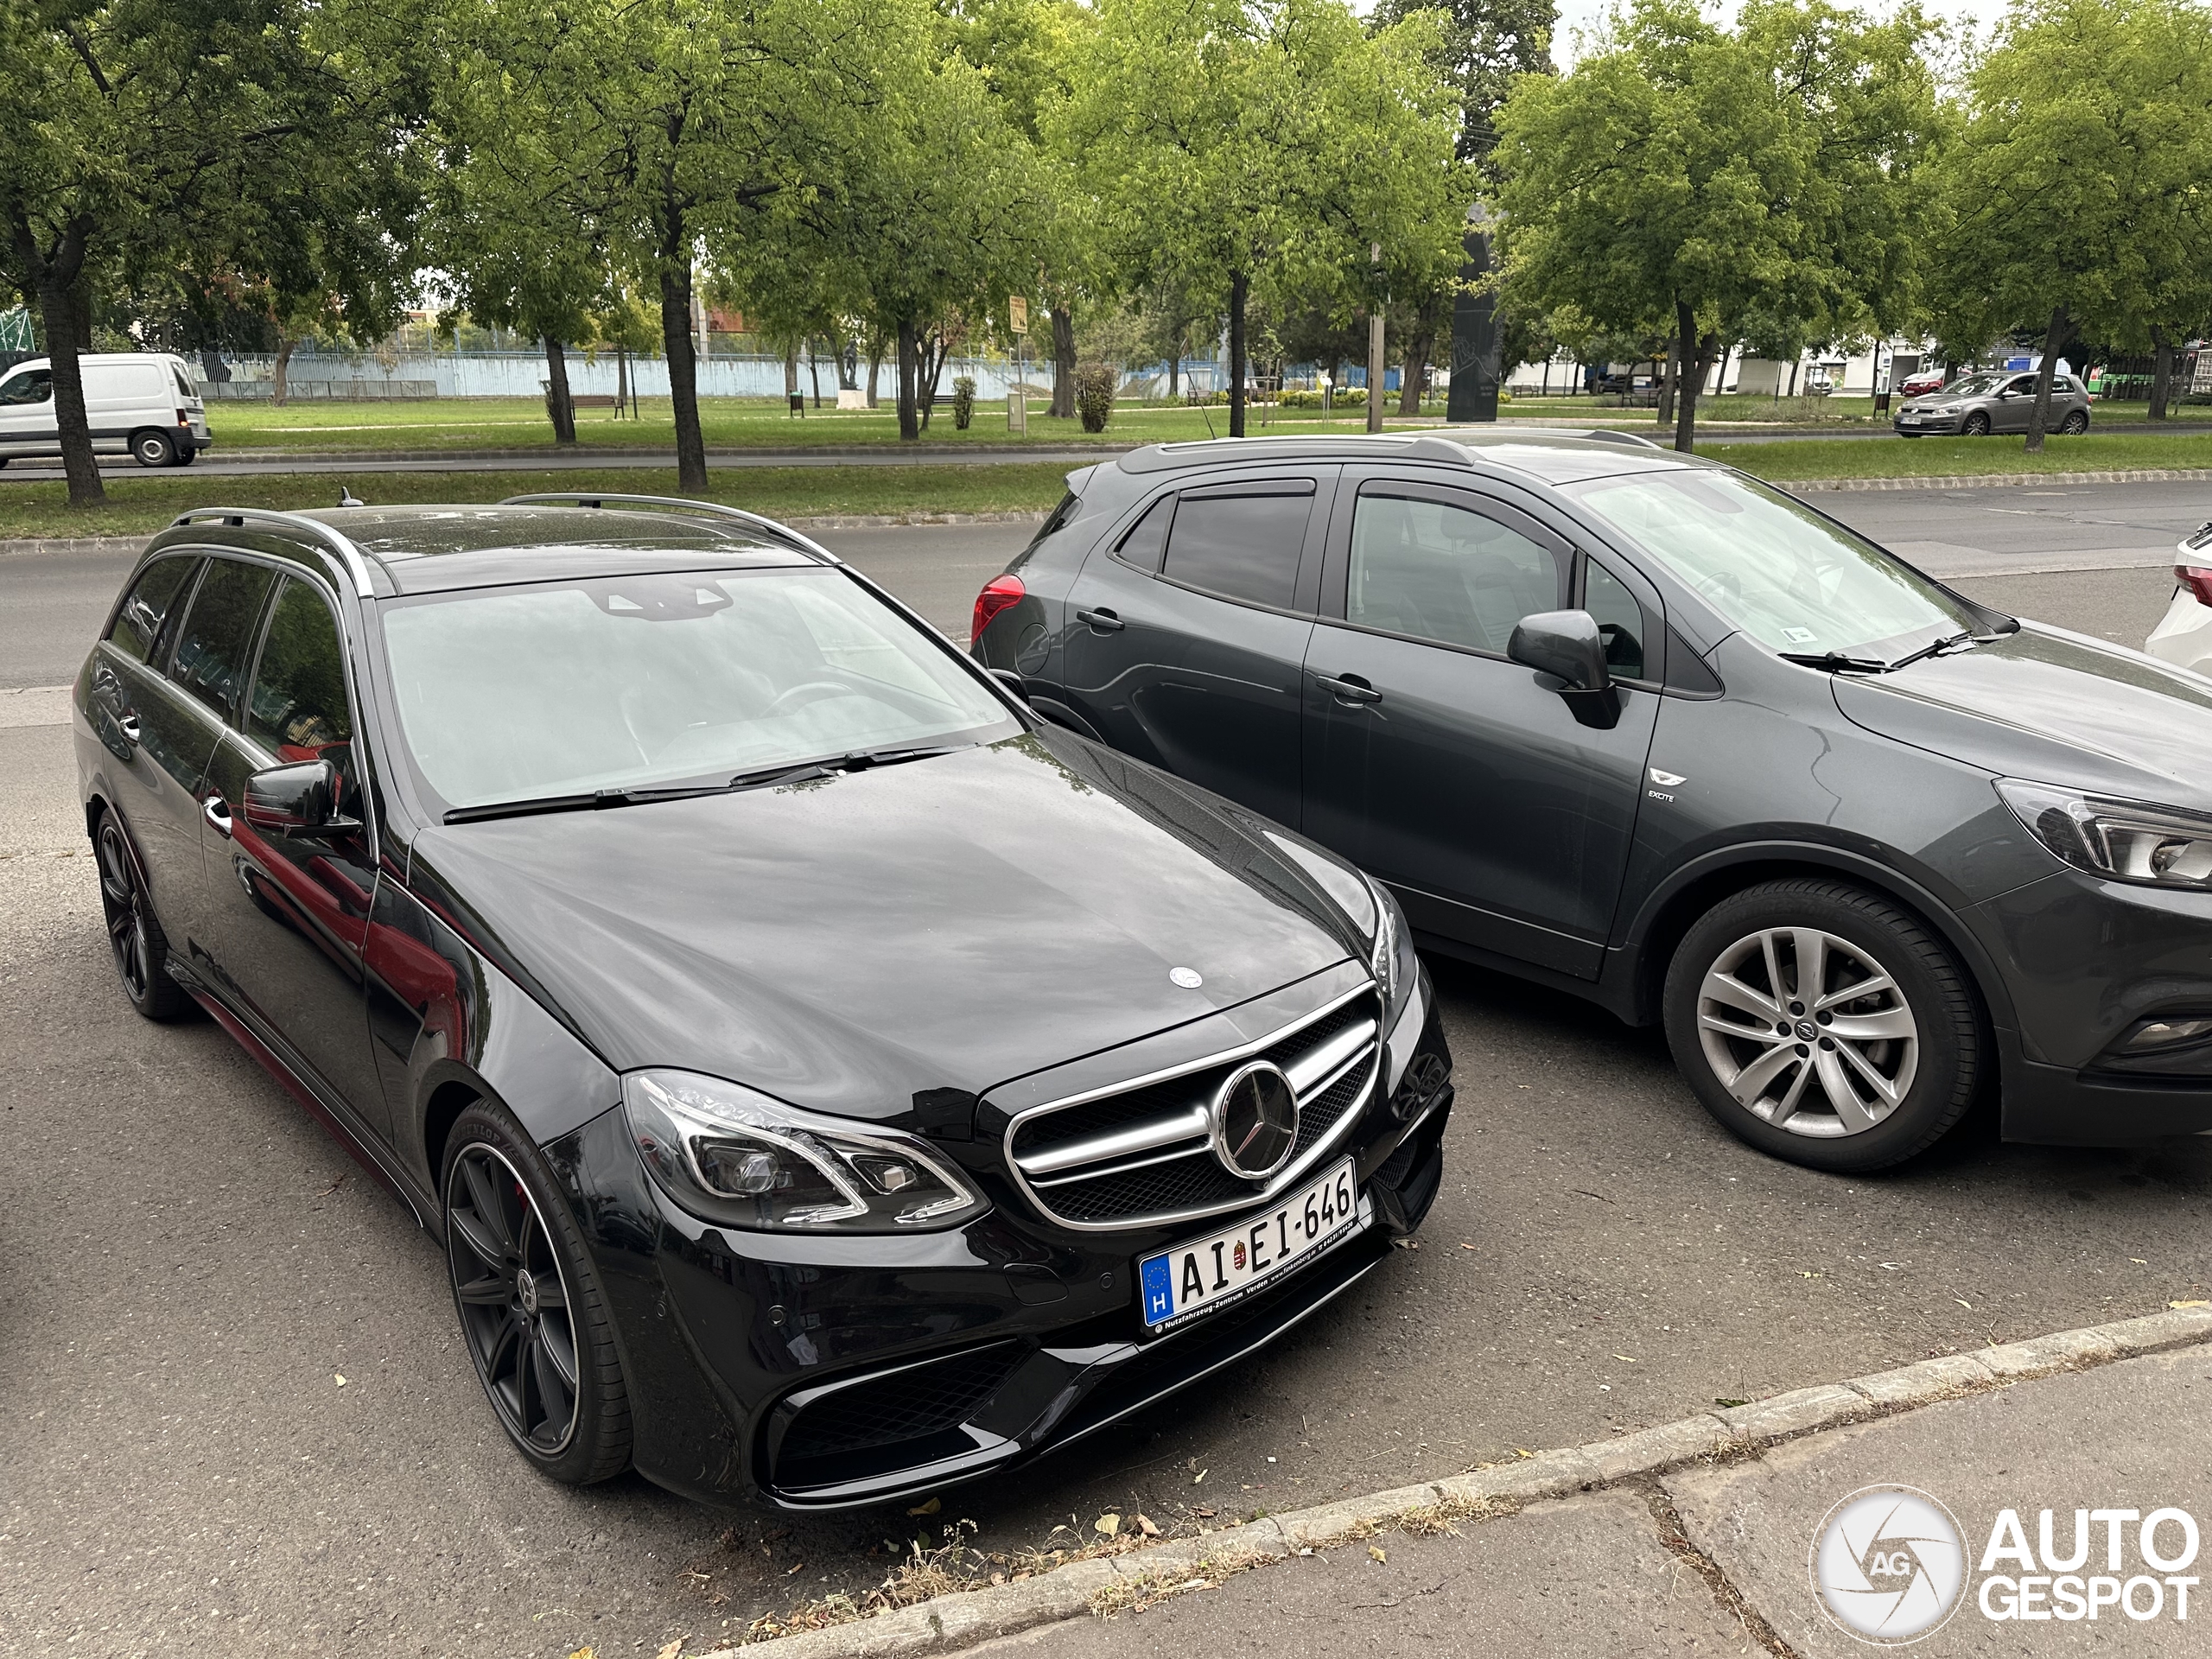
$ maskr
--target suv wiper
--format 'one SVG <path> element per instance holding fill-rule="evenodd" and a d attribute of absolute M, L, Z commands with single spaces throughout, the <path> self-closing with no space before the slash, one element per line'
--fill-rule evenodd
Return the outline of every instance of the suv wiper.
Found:
<path fill-rule="evenodd" d="M 838 773 L 902 763 L 951 753 L 969 744 L 855 751 L 820 760 L 763 768 L 737 774 L 723 783 L 661 788 L 607 790 L 453 808 L 441 820 L 447 824 L 563 812 L 603 810 L 768 788 L 830 777 Z"/>
<path fill-rule="evenodd" d="M 1867 672 L 1883 672 L 1894 665 L 1882 659 L 1853 657 L 1840 652 L 1832 651 L 1820 653 L 1778 652 L 1783 660 L 1833 671 L 1847 671 Z"/>
<path fill-rule="evenodd" d="M 1900 658 L 1888 665 L 1892 670 L 1938 654 L 1948 649 L 1976 642 L 1980 637 L 1970 629 L 1938 640 Z"/>

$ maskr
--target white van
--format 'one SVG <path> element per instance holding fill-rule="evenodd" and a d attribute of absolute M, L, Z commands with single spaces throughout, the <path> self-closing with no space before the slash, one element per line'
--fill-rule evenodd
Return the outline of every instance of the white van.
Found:
<path fill-rule="evenodd" d="M 203 401 L 183 359 L 168 353 L 82 354 L 79 359 L 93 448 L 97 454 L 130 454 L 143 466 L 188 465 L 211 443 Z M 0 376 L 0 467 L 12 458 L 58 456 L 61 453 L 49 359 L 36 357 Z"/>

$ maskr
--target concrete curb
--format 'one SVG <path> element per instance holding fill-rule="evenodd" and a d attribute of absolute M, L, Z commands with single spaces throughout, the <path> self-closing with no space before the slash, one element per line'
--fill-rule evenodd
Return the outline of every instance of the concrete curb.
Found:
<path fill-rule="evenodd" d="M 1936 490 L 1939 491 L 2031 485 L 2062 485 L 2212 480 L 2212 468 L 2113 470 L 2043 474 L 2029 473 L 1954 476 L 1783 480 L 1765 480 L 1792 493 Z"/>
<path fill-rule="evenodd" d="M 1345 1544 L 1386 1529 L 1511 1511 L 1524 1503 L 1656 1474 L 1701 1459 L 1738 1455 L 1804 1434 L 1896 1414 L 2064 1370 L 2079 1370 L 2212 1339 L 2212 1308 L 2186 1308 L 2003 1344 L 1724 1408 L 1606 1441 L 1558 1450 L 1432 1482 L 1267 1516 L 1244 1525 L 1144 1547 L 1115 1556 L 1072 1562 L 1018 1583 L 945 1595 L 859 1620 L 708 1653 L 701 1659 L 732 1659 L 763 1653 L 770 1659 L 887 1659 L 950 1651 L 988 1639 L 1079 1617 L 1117 1594 L 1238 1572 L 1300 1552 Z"/>

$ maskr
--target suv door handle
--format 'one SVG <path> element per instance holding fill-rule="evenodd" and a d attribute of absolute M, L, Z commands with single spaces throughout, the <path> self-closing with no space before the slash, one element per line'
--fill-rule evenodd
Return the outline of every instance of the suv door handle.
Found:
<path fill-rule="evenodd" d="M 207 823 L 219 834 L 226 839 L 232 836 L 232 817 L 226 801 L 220 794 L 214 794 L 207 798 L 204 804 L 204 816 Z"/>
<path fill-rule="evenodd" d="M 1108 632 L 1122 630 L 1127 626 L 1112 609 L 1101 608 L 1095 610 L 1077 610 L 1077 619 L 1099 632 Z"/>
<path fill-rule="evenodd" d="M 1359 676 L 1336 677 L 1317 675 L 1317 683 L 1332 693 L 1339 702 L 1349 705 L 1367 705 L 1381 702 L 1383 696 Z"/>
<path fill-rule="evenodd" d="M 134 747 L 142 742 L 142 729 L 139 718 L 134 711 L 125 711 L 115 718 L 118 730 L 125 741 Z"/>

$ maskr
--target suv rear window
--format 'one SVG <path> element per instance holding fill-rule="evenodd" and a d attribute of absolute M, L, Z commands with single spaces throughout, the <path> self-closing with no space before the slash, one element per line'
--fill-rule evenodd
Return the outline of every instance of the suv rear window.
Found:
<path fill-rule="evenodd" d="M 1309 480 L 1184 493 L 1176 506 L 1162 573 L 1173 580 L 1231 599 L 1287 609 L 1293 605 L 1300 560 L 1310 517 L 1314 486 Z"/>
<path fill-rule="evenodd" d="M 141 575 L 118 613 L 108 639 L 120 653 L 137 662 L 148 661 L 165 618 L 197 561 L 191 556 L 158 559 Z"/>

